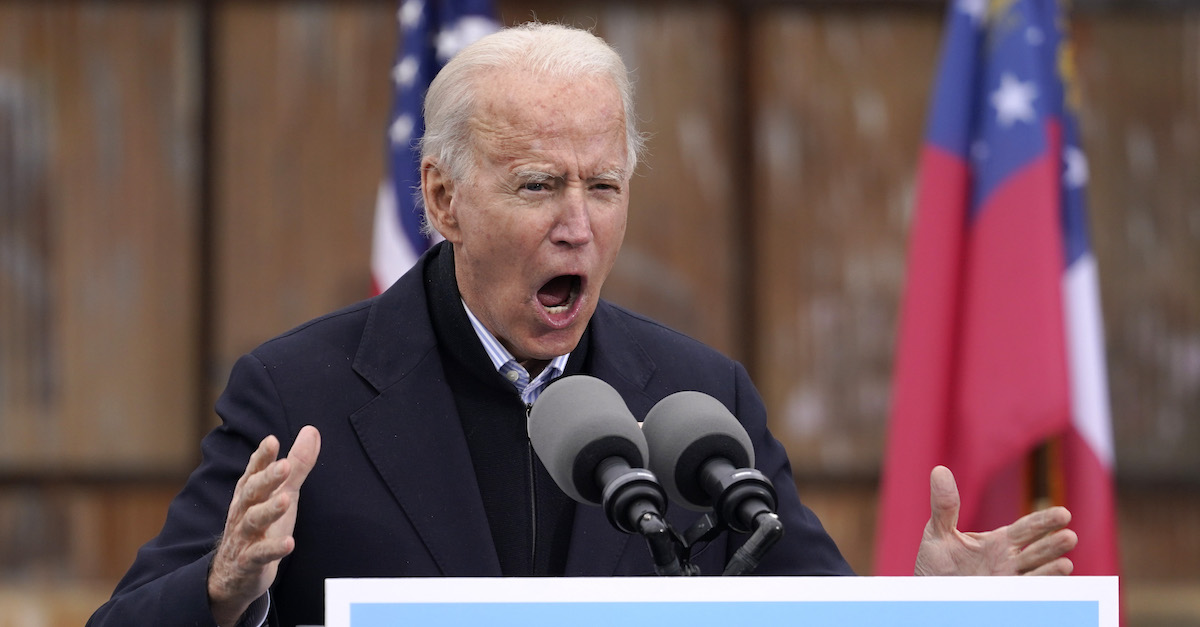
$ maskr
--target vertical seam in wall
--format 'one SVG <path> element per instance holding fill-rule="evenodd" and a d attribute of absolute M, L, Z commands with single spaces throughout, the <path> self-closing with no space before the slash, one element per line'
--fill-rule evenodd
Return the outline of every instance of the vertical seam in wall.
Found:
<path fill-rule="evenodd" d="M 196 334 L 196 358 L 194 431 L 198 439 L 207 432 L 211 421 L 210 392 L 212 374 L 215 370 L 216 281 L 215 254 L 216 210 L 215 205 L 215 161 L 216 99 L 215 94 L 217 33 L 215 22 L 219 3 L 215 0 L 194 0 L 198 14 L 199 46 L 199 95 L 200 101 L 198 127 L 199 170 L 197 188 L 197 230 L 198 248 L 197 281 L 198 303 L 198 326 Z M 196 461 L 199 462 L 199 449 L 196 447 Z"/>
<path fill-rule="evenodd" d="M 732 176 L 735 183 L 730 200 L 734 209 L 728 216 L 734 241 L 732 247 L 733 273 L 732 289 L 734 341 L 739 359 L 744 364 L 752 378 L 759 374 L 757 324 L 754 305 L 759 268 L 754 255 L 759 206 L 763 199 L 752 183 L 756 171 L 753 124 L 753 82 L 749 74 L 754 70 L 751 64 L 751 37 L 753 6 L 749 0 L 732 0 L 728 5 L 732 27 L 732 57 L 730 65 L 733 100 L 731 104 L 731 128 L 736 129 L 732 137 L 734 155 Z M 737 189 L 748 190 L 738 199 Z"/>

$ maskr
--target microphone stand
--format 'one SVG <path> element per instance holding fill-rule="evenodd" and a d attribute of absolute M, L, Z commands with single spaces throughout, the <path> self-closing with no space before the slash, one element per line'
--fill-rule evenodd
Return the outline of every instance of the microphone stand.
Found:
<path fill-rule="evenodd" d="M 770 482 L 754 469 L 742 469 L 732 473 L 708 473 L 714 477 L 727 477 L 721 481 L 713 480 L 719 490 L 715 511 L 703 516 L 681 537 L 661 514 L 666 508 L 666 496 L 652 473 L 644 469 L 631 467 L 625 459 L 610 457 L 602 461 L 595 470 L 598 483 L 604 486 L 602 504 L 609 520 L 616 528 L 627 533 L 637 533 L 645 538 L 659 576 L 700 576 L 699 568 L 689 562 L 691 549 L 698 542 L 711 541 L 724 532 L 751 533 L 750 537 L 733 555 L 722 574 L 728 577 L 749 574 L 756 568 L 766 553 L 783 535 L 783 524 L 775 513 L 775 494 Z"/>
<path fill-rule="evenodd" d="M 652 513 L 645 513 L 638 520 L 638 532 L 645 538 L 655 564 L 655 574 L 661 576 L 687 576 L 700 574 L 697 568 L 688 563 L 682 546 L 676 533 L 669 523 L 656 514 Z"/>
<path fill-rule="evenodd" d="M 752 523 L 753 531 L 750 537 L 735 553 L 726 566 L 721 576 L 738 576 L 752 573 L 765 555 L 782 536 L 784 532 L 784 526 L 775 513 L 766 510 L 758 512 Z M 742 532 L 722 522 L 714 513 L 710 512 L 699 519 L 687 530 L 682 541 L 685 553 L 698 543 L 712 541 L 722 533 L 729 531 Z M 690 566 L 696 570 L 695 574 L 699 574 L 697 566 Z"/>
<path fill-rule="evenodd" d="M 627 533 L 638 533 L 645 538 L 655 563 L 656 574 L 663 576 L 677 576 L 699 574 L 687 561 L 687 554 L 676 532 L 662 516 L 667 504 L 666 496 L 652 473 L 645 469 L 631 468 L 626 460 L 618 457 L 609 457 L 597 466 L 596 475 L 599 484 L 605 486 L 602 497 L 602 505 L 610 522 L 618 529 Z"/>
<path fill-rule="evenodd" d="M 764 555 L 783 535 L 783 525 L 776 514 L 769 512 L 761 512 L 754 520 L 754 531 L 746 542 L 738 549 L 730 560 L 722 574 L 726 576 L 737 576 L 751 573 L 758 565 Z"/>
<path fill-rule="evenodd" d="M 707 493 L 716 494 L 713 512 L 705 515 L 688 530 L 685 536 L 685 546 L 689 547 L 700 541 L 711 541 L 724 531 L 752 534 L 731 558 L 722 574 L 726 576 L 739 576 L 753 572 L 767 552 L 782 537 L 784 530 L 782 522 L 775 513 L 776 495 L 772 484 L 762 473 L 754 469 L 737 469 L 727 460 L 718 458 L 705 463 L 702 478 Z"/>

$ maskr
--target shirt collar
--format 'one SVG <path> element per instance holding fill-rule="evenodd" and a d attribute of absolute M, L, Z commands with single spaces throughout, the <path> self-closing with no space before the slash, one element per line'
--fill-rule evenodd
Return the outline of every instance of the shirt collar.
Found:
<path fill-rule="evenodd" d="M 477 318 L 463 300 L 462 305 L 472 326 L 494 367 L 505 379 L 511 382 L 526 403 L 532 403 L 548 383 L 559 377 L 565 370 L 570 353 L 554 357 L 540 374 L 531 380 L 528 372 L 485 326 Z"/>

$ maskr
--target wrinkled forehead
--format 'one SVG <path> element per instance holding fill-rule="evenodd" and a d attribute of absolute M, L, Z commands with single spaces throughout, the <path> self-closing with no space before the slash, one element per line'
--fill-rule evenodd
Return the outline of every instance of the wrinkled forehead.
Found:
<path fill-rule="evenodd" d="M 482 77 L 470 123 L 473 135 L 478 139 L 508 141 L 541 137 L 574 139 L 599 136 L 615 133 L 620 135 L 623 150 L 625 127 L 625 119 L 620 92 L 609 78 L 601 76 L 580 78 L 540 75 L 529 71 L 509 70 Z"/>

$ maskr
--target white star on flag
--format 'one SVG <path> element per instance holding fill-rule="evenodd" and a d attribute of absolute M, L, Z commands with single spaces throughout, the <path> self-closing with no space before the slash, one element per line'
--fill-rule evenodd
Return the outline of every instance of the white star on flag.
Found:
<path fill-rule="evenodd" d="M 1086 156 L 1082 150 L 1076 146 L 1068 146 L 1064 151 L 1065 171 L 1063 176 L 1064 184 L 1069 188 L 1081 188 L 1085 186 L 1089 179 L 1089 168 Z"/>
<path fill-rule="evenodd" d="M 1037 97 L 1036 85 L 1031 82 L 1021 82 L 1013 74 L 1005 72 L 1001 77 L 1001 84 L 991 97 L 991 101 L 997 112 L 997 120 L 1001 126 L 1008 127 L 1018 121 L 1033 123 L 1037 117 L 1032 103 Z"/>
<path fill-rule="evenodd" d="M 393 79 L 397 86 L 404 88 L 410 87 L 414 81 L 419 70 L 419 61 L 415 58 L 410 56 L 405 58 L 395 66 L 392 73 Z"/>
<path fill-rule="evenodd" d="M 401 145 L 406 144 L 411 140 L 414 127 L 414 121 L 409 115 L 403 115 L 396 118 L 395 122 L 391 126 L 389 130 L 389 137 L 394 145 Z"/>
<path fill-rule="evenodd" d="M 1033 46 L 1040 46 L 1044 41 L 1045 37 L 1041 29 L 1034 26 L 1031 26 L 1027 28 L 1025 33 L 1027 42 Z"/>
<path fill-rule="evenodd" d="M 498 30 L 498 25 L 492 20 L 477 16 L 465 16 L 449 27 L 442 30 L 437 36 L 437 56 L 440 62 L 445 63 L 461 49 L 479 39 Z"/>
<path fill-rule="evenodd" d="M 979 24 L 983 22 L 987 11 L 988 0 L 958 0 L 957 5 L 957 9 L 961 12 L 969 16 L 975 24 Z"/>
<path fill-rule="evenodd" d="M 418 23 L 422 16 L 424 8 L 424 0 L 406 0 L 402 5 L 399 11 L 399 21 L 404 29 L 410 29 Z"/>

